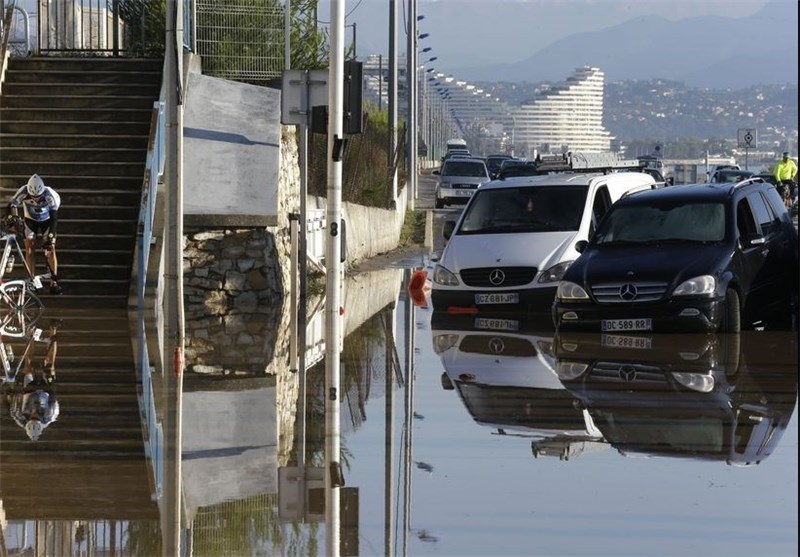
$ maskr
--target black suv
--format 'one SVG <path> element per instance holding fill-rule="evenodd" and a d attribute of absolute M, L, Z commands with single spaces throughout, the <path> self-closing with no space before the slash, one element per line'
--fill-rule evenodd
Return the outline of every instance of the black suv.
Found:
<path fill-rule="evenodd" d="M 798 284 L 798 234 L 776 188 L 757 177 L 734 184 L 699 184 L 678 186 L 634 193 L 617 201 L 603 218 L 589 242 L 580 246 L 581 255 L 568 269 L 558 287 L 553 309 L 554 322 L 558 330 L 590 330 L 610 333 L 652 331 L 676 331 L 737 332 L 763 322 L 780 328 L 796 323 Z"/>

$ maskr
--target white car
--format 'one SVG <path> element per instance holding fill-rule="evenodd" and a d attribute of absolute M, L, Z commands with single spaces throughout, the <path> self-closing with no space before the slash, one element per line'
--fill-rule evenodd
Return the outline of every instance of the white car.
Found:
<path fill-rule="evenodd" d="M 513 178 L 490 182 L 477 189 L 457 221 L 447 221 L 443 231 L 447 244 L 433 272 L 431 295 L 434 311 L 458 310 L 532 312 L 549 318 L 558 282 L 567 268 L 580 255 L 575 247 L 577 242 L 589 239 L 599 221 L 615 201 L 628 192 L 658 187 L 656 181 L 648 174 L 640 172 L 616 172 L 608 174 L 577 174 L 565 173 L 542 176 Z"/>
<path fill-rule="evenodd" d="M 484 160 L 479 158 L 459 157 L 452 157 L 442 163 L 442 168 L 433 172 L 438 178 L 435 190 L 435 208 L 442 208 L 446 205 L 455 203 L 462 204 L 466 203 L 480 185 L 489 182 L 490 178 Z"/>

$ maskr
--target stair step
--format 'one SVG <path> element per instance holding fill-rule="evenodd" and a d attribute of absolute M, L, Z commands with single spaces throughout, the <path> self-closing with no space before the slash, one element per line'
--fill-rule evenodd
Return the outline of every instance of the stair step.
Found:
<path fill-rule="evenodd" d="M 48 135 L 36 134 L 0 134 L 0 144 L 4 149 L 28 147 L 43 148 L 72 148 L 95 149 L 100 148 L 104 149 L 133 148 L 146 150 L 149 136 L 145 134 L 135 135 L 108 135 L 94 134 L 90 135 L 68 134 L 52 134 Z"/>
<path fill-rule="evenodd" d="M 48 106 L 33 108 L 26 107 L 4 106 L 0 109 L 0 120 L 9 123 L 26 121 L 31 122 L 38 122 L 41 126 L 55 122 L 74 123 L 97 123 L 104 122 L 131 123 L 146 123 L 149 129 L 153 108 L 153 101 L 148 106 L 140 107 L 101 108 L 95 107 L 84 107 L 78 108 L 64 107 L 56 108 Z M 63 129 L 54 133 L 67 133 Z M 91 128 L 87 133 L 93 133 Z"/>
<path fill-rule="evenodd" d="M 6 72 L 6 82 L 33 84 L 48 83 L 126 83 L 161 83 L 162 71 L 114 71 L 98 70 L 92 71 L 60 69 L 18 69 L 10 65 Z"/>
<path fill-rule="evenodd" d="M 4 161 L 24 160 L 29 161 L 70 162 L 137 162 L 142 164 L 146 163 L 146 149 L 125 147 L 110 148 L 62 147 L 53 146 L 29 147 L 18 147 L 3 145 Z"/>
<path fill-rule="evenodd" d="M 101 133 L 107 135 L 148 135 L 150 131 L 150 121 L 108 121 L 104 122 L 74 121 L 34 121 L 21 119 L 17 121 L 9 120 L 0 110 L 0 133 L 38 134 L 42 135 L 67 133 L 76 135 L 83 134 Z"/>
<path fill-rule="evenodd" d="M 90 109 L 98 111 L 105 109 L 123 109 L 127 110 L 136 109 L 152 110 L 154 101 L 151 96 L 134 96 L 68 95 L 57 96 L 30 94 L 16 95 L 4 94 L 2 100 L 3 108 L 41 109 L 45 107 L 49 110 L 57 108 L 74 110 L 79 109 Z"/>
<path fill-rule="evenodd" d="M 143 178 L 139 176 L 96 176 L 76 175 L 72 176 L 56 175 L 49 175 L 43 172 L 37 172 L 48 185 L 56 189 L 62 197 L 62 206 L 66 195 L 71 198 L 86 195 L 104 195 L 111 196 L 116 195 L 123 196 L 133 194 L 140 196 Z M 0 177 L 0 194 L 6 194 L 11 195 L 27 182 L 30 173 L 7 174 L 3 173 Z M 82 205 L 86 203 L 75 201 L 75 204 Z M 6 170 L 4 165 L 0 170 L 1 173 Z"/>
<path fill-rule="evenodd" d="M 31 94 L 34 90 L 37 95 L 52 96 L 92 95 L 145 96 L 150 98 L 157 97 L 159 93 L 160 84 L 156 82 L 148 83 L 91 83 L 53 82 L 49 83 L 41 82 L 33 86 L 26 83 L 10 83 L 4 87 L 4 93 L 11 95 L 24 95 Z"/>
<path fill-rule="evenodd" d="M 106 177 L 129 176 L 143 176 L 145 163 L 141 162 L 76 162 L 54 161 L 13 161 L 3 161 L 3 173 L 31 176 L 35 172 L 44 177 L 48 175 L 98 176 Z"/>

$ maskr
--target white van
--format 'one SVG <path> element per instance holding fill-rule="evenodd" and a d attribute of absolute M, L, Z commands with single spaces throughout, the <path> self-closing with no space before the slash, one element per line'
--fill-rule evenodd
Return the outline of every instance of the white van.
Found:
<path fill-rule="evenodd" d="M 566 269 L 579 255 L 575 244 L 590 237 L 600 219 L 617 199 L 629 192 L 656 188 L 658 184 L 650 174 L 639 172 L 614 172 L 607 174 L 579 174 L 565 173 L 542 176 L 512 178 L 488 182 L 475 191 L 458 220 L 446 222 L 443 229 L 446 245 L 434 270 L 431 285 L 431 300 L 435 312 L 525 312 L 549 319 L 557 284 Z"/>

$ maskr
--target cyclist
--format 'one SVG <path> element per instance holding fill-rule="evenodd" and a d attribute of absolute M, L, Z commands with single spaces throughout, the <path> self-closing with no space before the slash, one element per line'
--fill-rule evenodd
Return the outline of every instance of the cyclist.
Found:
<path fill-rule="evenodd" d="M 28 436 L 33 441 L 38 440 L 45 428 L 57 420 L 60 411 L 60 407 L 55 388 L 55 380 L 56 376 L 55 361 L 57 349 L 57 333 L 58 323 L 50 324 L 49 335 L 46 341 L 50 345 L 41 366 L 34 366 L 33 346 L 36 339 L 31 337 L 26 348 L 23 358 L 23 369 L 16 376 L 10 409 L 10 413 L 16 424 L 23 428 Z"/>
<path fill-rule="evenodd" d="M 56 249 L 56 241 L 58 214 L 61 201 L 59 195 L 53 188 L 46 186 L 40 176 L 33 174 L 25 185 L 19 188 L 17 192 L 12 196 L 9 207 L 9 218 L 14 221 L 19 219 L 18 209 L 22 206 L 24 213 L 24 239 L 27 265 L 31 275 L 35 275 L 34 247 L 37 237 L 41 236 L 46 259 L 51 276 L 50 289 L 50 294 L 62 294 L 62 289 L 58 281 L 58 267 Z"/>
<path fill-rule="evenodd" d="M 796 192 L 795 184 L 796 184 L 798 168 L 794 160 L 790 159 L 788 152 L 783 152 L 782 160 L 775 166 L 775 179 L 779 189 L 788 188 L 790 202 L 794 203 Z"/>

